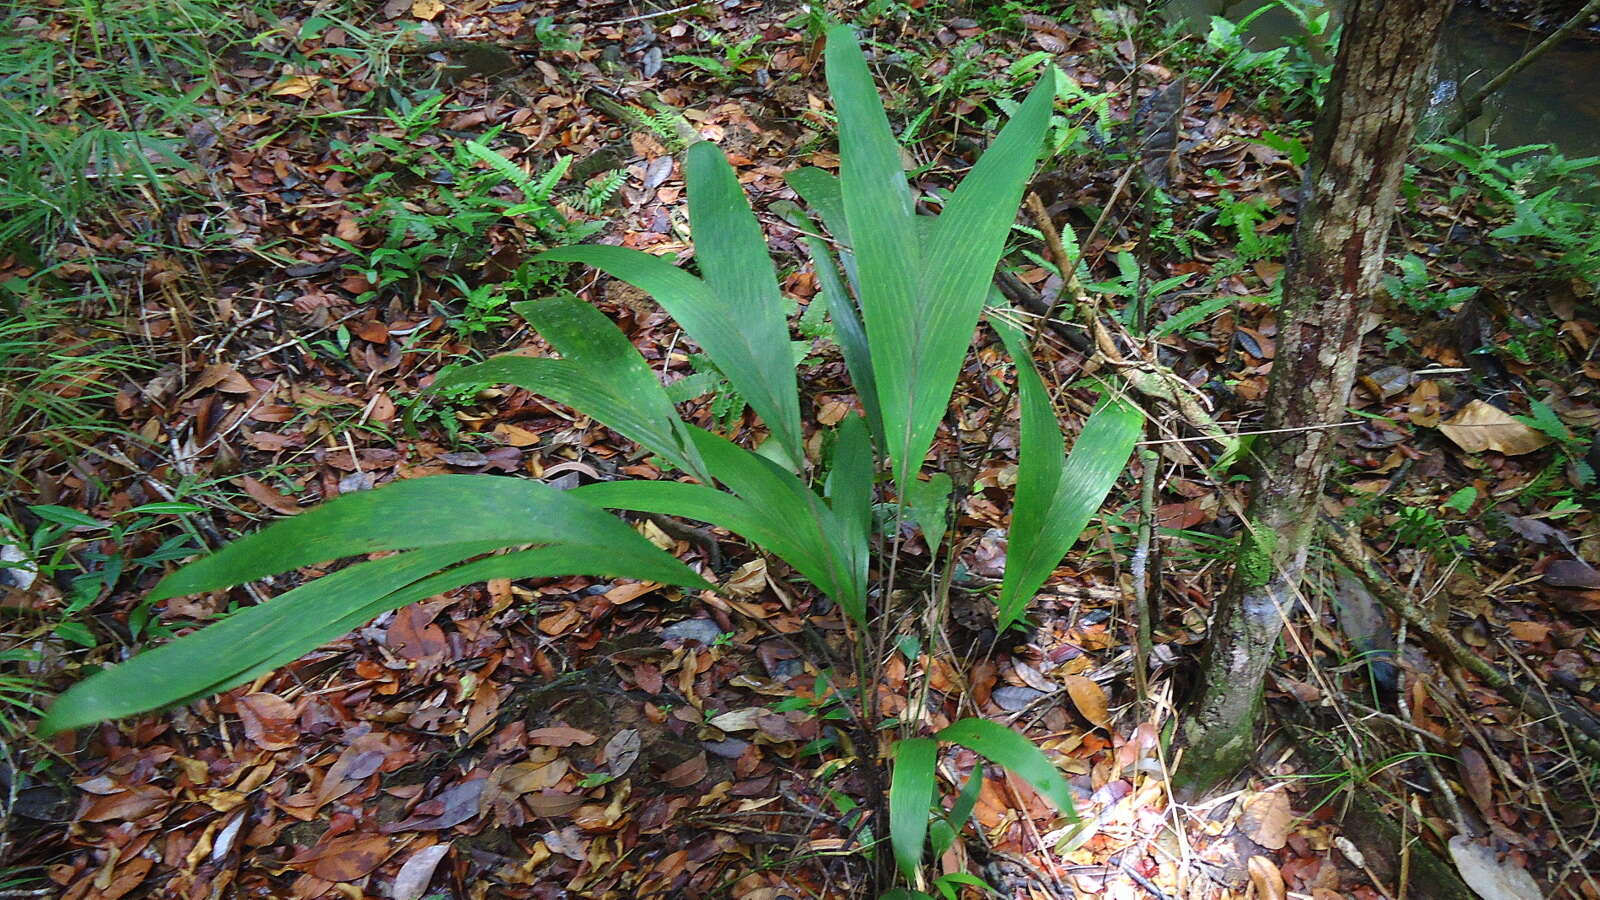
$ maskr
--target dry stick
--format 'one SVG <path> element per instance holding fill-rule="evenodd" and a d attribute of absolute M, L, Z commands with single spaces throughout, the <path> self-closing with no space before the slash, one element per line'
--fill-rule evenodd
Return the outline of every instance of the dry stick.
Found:
<path fill-rule="evenodd" d="M 1473 672 L 1489 686 L 1525 711 L 1539 716 L 1556 718 L 1576 730 L 1569 737 L 1576 748 L 1595 761 L 1600 761 L 1600 724 L 1578 707 L 1543 697 L 1514 683 L 1500 670 L 1462 645 L 1448 630 L 1436 627 L 1425 613 L 1399 594 L 1372 562 L 1357 538 L 1330 521 L 1325 520 L 1331 548 L 1342 563 L 1357 575 L 1380 601 L 1459 666 Z"/>
<path fill-rule="evenodd" d="M 1486 98 L 1501 88 L 1511 79 L 1559 43 L 1600 10 L 1600 0 L 1591 0 L 1543 41 L 1530 50 L 1475 92 L 1463 105 L 1462 111 L 1449 127 L 1448 132 L 1453 133 L 1463 130 L 1468 123 L 1480 115 Z"/>
<path fill-rule="evenodd" d="M 1143 470 L 1141 479 L 1140 510 L 1136 549 L 1130 564 L 1130 573 L 1133 580 L 1136 630 L 1135 655 L 1135 687 L 1141 704 L 1148 703 L 1148 662 L 1153 652 L 1153 646 L 1149 583 L 1147 579 L 1151 549 L 1155 508 L 1154 498 L 1157 470 L 1160 464 L 1160 456 L 1156 451 L 1141 447 L 1138 453 Z"/>

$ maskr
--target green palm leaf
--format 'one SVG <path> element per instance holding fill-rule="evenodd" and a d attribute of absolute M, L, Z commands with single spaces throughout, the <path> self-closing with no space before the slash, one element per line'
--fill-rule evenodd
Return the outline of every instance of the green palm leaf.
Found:
<path fill-rule="evenodd" d="M 731 167 L 714 144 L 702 143 L 688 148 L 686 167 L 690 212 L 703 279 L 697 278 L 656 257 L 631 249 L 592 245 L 558 248 L 539 255 L 539 259 L 586 262 L 651 294 L 695 340 L 767 425 L 785 458 L 796 471 L 804 460 L 796 379 L 787 323 L 775 273 L 758 225 Z"/>
<path fill-rule="evenodd" d="M 434 385 L 441 389 L 466 385 L 507 383 L 560 402 L 592 417 L 658 455 L 704 483 L 710 484 L 709 473 L 664 387 L 645 360 L 610 318 L 569 293 L 546 299 L 515 304 L 514 309 L 564 357 L 556 359 L 506 355 L 442 374 Z"/>
<path fill-rule="evenodd" d="M 698 575 L 601 509 L 534 481 L 478 476 L 437 476 L 341 497 L 238 541 L 171 574 L 149 596 L 152 601 L 226 587 L 311 564 L 382 551 L 409 551 L 352 565 L 94 675 L 69 689 L 52 706 L 40 729 L 47 733 L 189 701 L 233 686 L 294 659 L 387 610 L 466 584 L 491 578 L 592 574 L 711 588 Z M 535 547 L 458 566 L 462 561 L 500 548 Z"/>
<path fill-rule="evenodd" d="M 1033 364 L 1020 329 L 1000 316 L 990 316 L 990 321 L 1016 363 L 1021 412 L 1018 472 L 1005 571 L 999 602 L 999 627 L 1002 631 L 1021 618 L 1029 601 L 1071 548 L 1122 472 L 1142 430 L 1143 418 L 1138 408 L 1117 399 L 1106 399 L 1093 413 L 1076 440 L 1071 455 L 1063 460 L 1064 442 L 1048 392 Z"/>
<path fill-rule="evenodd" d="M 828 78 L 840 124 L 842 206 L 859 277 L 859 300 L 871 348 L 887 442 L 897 484 L 906 486 L 920 467 L 946 408 L 1025 184 L 1039 158 L 1054 93 L 1053 76 L 1043 79 L 955 192 L 935 225 L 928 229 L 917 223 L 898 147 L 860 49 L 846 25 L 829 32 L 826 54 Z"/>

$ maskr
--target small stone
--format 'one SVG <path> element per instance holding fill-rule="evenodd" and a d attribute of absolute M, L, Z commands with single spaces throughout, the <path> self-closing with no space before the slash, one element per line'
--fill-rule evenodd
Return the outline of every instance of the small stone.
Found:
<path fill-rule="evenodd" d="M 707 751 L 715 756 L 726 759 L 738 759 L 751 746 L 749 741 L 731 737 L 720 741 L 705 741 L 701 743 Z"/>
<path fill-rule="evenodd" d="M 710 647 L 723 630 L 713 620 L 702 618 L 693 618 L 679 621 L 661 629 L 660 636 L 663 642 L 674 640 L 687 641 L 695 641 Z"/>
<path fill-rule="evenodd" d="M 995 703 L 1008 712 L 1015 712 L 1026 708 L 1029 704 L 1042 697 L 1046 696 L 1045 692 L 1030 687 L 1006 685 L 995 689 L 991 696 Z"/>

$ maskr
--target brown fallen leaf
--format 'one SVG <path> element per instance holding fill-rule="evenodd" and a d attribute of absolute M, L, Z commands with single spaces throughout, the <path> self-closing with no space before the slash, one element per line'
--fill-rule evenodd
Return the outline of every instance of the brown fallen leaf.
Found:
<path fill-rule="evenodd" d="M 1069 675 L 1064 680 L 1065 686 L 1075 706 L 1083 717 L 1096 726 L 1109 729 L 1108 701 L 1104 690 L 1093 680 L 1081 675 Z"/>
<path fill-rule="evenodd" d="M 1251 882 L 1255 887 L 1257 900 L 1286 900 L 1286 886 L 1281 872 L 1275 863 L 1268 857 L 1259 855 L 1249 858 L 1247 868 Z"/>
<path fill-rule="evenodd" d="M 1250 793 L 1244 798 L 1238 823 L 1239 831 L 1263 848 L 1274 850 L 1285 847 L 1294 817 L 1287 793 L 1281 789 Z"/>
<path fill-rule="evenodd" d="M 258 746 L 265 750 L 282 750 L 297 746 L 300 736 L 298 713 L 293 705 L 277 695 L 264 692 L 255 692 L 240 698 L 235 702 L 247 737 Z"/>
<path fill-rule="evenodd" d="M 1470 746 L 1463 745 L 1458 751 L 1459 770 L 1464 784 L 1470 797 L 1485 814 L 1494 814 L 1495 805 L 1493 800 L 1490 769 L 1483 755 Z"/>
<path fill-rule="evenodd" d="M 312 875 L 325 881 L 336 882 L 353 881 L 373 872 L 390 854 L 390 840 L 383 835 L 367 832 L 352 832 L 321 842 L 296 858 L 292 863 L 307 864 L 307 871 Z"/>
<path fill-rule="evenodd" d="M 619 778 L 632 768 L 642 749 L 642 743 L 638 730 L 629 728 L 619 731 L 609 740 L 603 749 L 603 753 L 608 773 L 614 778 Z"/>
<path fill-rule="evenodd" d="M 120 900 L 140 885 L 149 873 L 154 864 L 152 859 L 141 856 L 136 856 L 115 868 L 115 873 L 104 887 L 92 896 L 97 900 Z"/>
<path fill-rule="evenodd" d="M 660 781 L 667 786 L 677 789 L 684 789 L 692 787 L 698 784 L 706 777 L 708 770 L 708 761 L 705 753 L 701 752 L 663 773 L 660 777 Z"/>
<path fill-rule="evenodd" d="M 523 802 L 534 815 L 540 817 L 557 817 L 566 815 L 583 804 L 585 798 L 581 795 L 568 794 L 552 790 L 547 790 L 523 795 Z"/>
<path fill-rule="evenodd" d="M 597 736 L 579 729 L 566 726 L 554 726 L 544 728 L 532 729 L 527 732 L 525 739 L 528 744 L 551 747 L 566 747 L 576 745 L 587 746 L 598 740 Z"/>
<path fill-rule="evenodd" d="M 166 806 L 171 801 L 166 791 L 155 785 L 140 784 L 96 798 L 80 818 L 86 822 L 132 821 Z"/>
<path fill-rule="evenodd" d="M 1440 432 L 1463 450 L 1474 453 L 1492 450 L 1507 455 L 1521 455 L 1540 449 L 1551 443 L 1551 438 L 1536 429 L 1517 420 L 1507 413 L 1481 400 L 1474 400 L 1463 407 L 1452 417 L 1438 426 Z"/>
<path fill-rule="evenodd" d="M 1549 565 L 1543 572 L 1543 582 L 1553 587 L 1592 590 L 1600 589 L 1600 572 L 1583 560 L 1557 560 Z"/>
<path fill-rule="evenodd" d="M 249 476 L 242 476 L 236 481 L 252 499 L 272 510 L 287 515 L 295 515 L 303 510 L 295 501 L 262 482 Z"/>

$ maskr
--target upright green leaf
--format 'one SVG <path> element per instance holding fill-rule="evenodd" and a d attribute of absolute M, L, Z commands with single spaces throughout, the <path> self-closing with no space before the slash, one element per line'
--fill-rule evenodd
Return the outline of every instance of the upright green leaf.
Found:
<path fill-rule="evenodd" d="M 931 841 L 934 858 L 941 857 L 952 844 L 972 814 L 980 795 L 984 780 L 984 768 L 980 765 L 975 766 L 952 807 L 944 817 L 945 827 L 932 837 Z"/>
<path fill-rule="evenodd" d="M 1041 750 L 1024 736 L 1011 728 L 984 719 L 966 718 L 957 721 L 938 732 L 936 738 L 962 745 L 1019 776 L 1050 802 L 1070 820 L 1077 821 L 1071 788 L 1063 777 Z"/>
<path fill-rule="evenodd" d="M 852 595 L 847 608 L 859 605 L 865 615 L 865 588 L 869 566 L 873 489 L 873 460 L 871 444 L 863 420 L 855 415 L 848 415 L 839 423 L 833 459 L 826 486 L 828 500 L 842 530 L 836 543 L 849 557 L 850 582 L 848 589 Z"/>
<path fill-rule="evenodd" d="M 564 357 L 556 359 L 503 355 L 478 364 L 448 371 L 435 382 L 437 388 L 496 383 L 511 384 L 564 404 L 598 420 L 705 483 L 710 484 L 710 476 L 664 387 L 642 356 L 608 317 L 569 293 L 545 299 L 515 304 L 515 309 Z"/>
<path fill-rule="evenodd" d="M 891 845 L 896 862 L 906 880 L 915 883 L 921 864 L 932 802 L 936 794 L 936 775 L 937 741 L 925 738 L 906 738 L 895 743 L 895 756 L 889 792 L 889 809 Z"/>
<path fill-rule="evenodd" d="M 1040 154 L 1054 92 L 1052 76 L 1043 79 L 961 184 L 932 228 L 917 224 L 899 151 L 861 51 L 847 25 L 830 30 L 826 52 L 828 78 L 840 124 L 841 186 L 843 205 L 859 277 L 859 299 L 871 347 L 889 455 L 902 493 L 920 466 L 946 408 L 1026 182 Z"/>
<path fill-rule="evenodd" d="M 1144 422 L 1138 408 L 1117 399 L 1107 399 L 1095 410 L 1079 435 L 1070 457 L 1063 461 L 1064 442 L 1048 392 L 1034 366 L 1019 328 L 1000 316 L 991 316 L 990 321 L 1016 363 L 1021 413 L 1018 472 L 1008 542 L 1006 567 L 999 600 L 999 627 L 1002 631 L 1021 618 L 1029 601 L 1070 549 L 1125 468 Z"/>
<path fill-rule="evenodd" d="M 736 390 L 765 422 L 790 465 L 796 469 L 804 461 L 795 370 L 786 320 L 772 264 L 754 216 L 731 167 L 715 145 L 704 143 L 690 147 L 686 162 L 689 202 L 697 255 L 705 278 L 697 278 L 660 259 L 632 249 L 592 245 L 561 247 L 544 253 L 537 258 L 588 263 L 653 295 L 716 364 Z"/>
<path fill-rule="evenodd" d="M 908 517 L 920 527 L 931 554 L 936 557 L 947 527 L 947 515 L 953 484 L 949 474 L 936 472 L 927 480 L 913 480 L 907 486 L 907 494 L 905 500 Z"/>
<path fill-rule="evenodd" d="M 862 403 L 873 439 L 881 445 L 885 440 L 875 377 L 866 334 L 855 302 L 840 278 L 838 268 L 825 240 L 815 235 L 816 225 L 794 204 L 781 201 L 772 206 L 789 222 L 805 232 L 804 241 L 813 264 L 823 302 L 835 327 L 835 336 L 857 395 Z M 853 260 L 841 249 L 840 260 L 848 272 L 853 272 Z M 837 179 L 815 170 L 810 170 L 831 181 L 835 198 L 837 194 Z M 842 209 L 836 220 L 842 222 Z"/>

